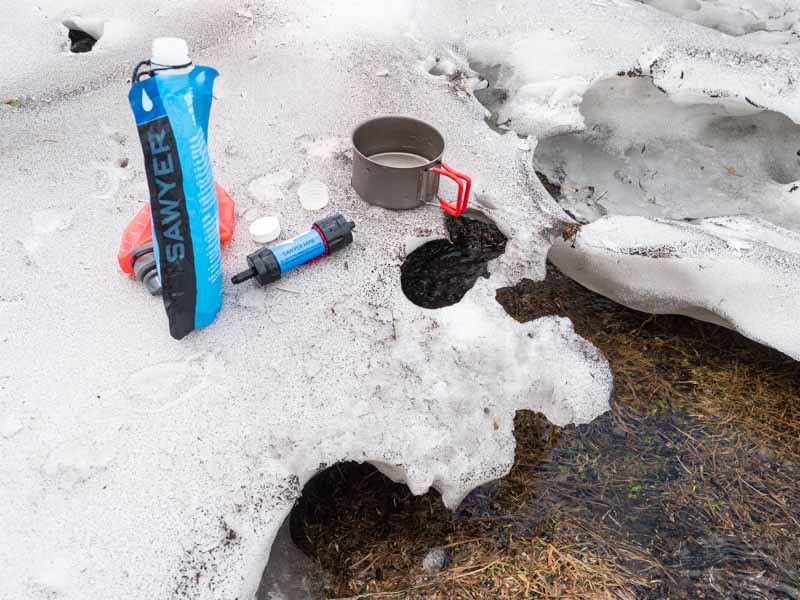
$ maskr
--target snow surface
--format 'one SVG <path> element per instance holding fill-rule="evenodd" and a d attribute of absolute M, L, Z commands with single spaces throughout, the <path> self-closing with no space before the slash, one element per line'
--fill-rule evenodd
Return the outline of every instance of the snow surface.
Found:
<path fill-rule="evenodd" d="M 486 128 L 481 106 L 444 76 L 430 75 L 423 65 L 437 44 L 419 33 L 412 4 L 325 6 L 290 3 L 269 8 L 235 3 L 144 3 L 121 3 L 42 4 L 40 8 L 3 5 L 1 98 L 19 98 L 22 108 L 0 105 L 3 135 L 0 158 L 7 198 L 15 204 L 1 219 L 0 412 L 3 416 L 0 458 L 0 598 L 249 598 L 256 590 L 275 534 L 307 480 L 326 465 L 345 460 L 369 461 L 419 494 L 434 485 L 453 508 L 472 487 L 505 474 L 514 458 L 513 417 L 518 408 L 540 409 L 556 423 L 587 422 L 607 409 L 612 379 L 606 361 L 561 318 L 520 325 L 505 314 L 493 298 L 494 288 L 521 274 L 541 279 L 558 209 L 531 177 L 524 143 Z M 138 142 L 126 98 L 130 68 L 147 54 L 150 38 L 164 33 L 188 37 L 196 62 L 214 65 L 223 74 L 209 132 L 216 177 L 239 203 L 241 221 L 223 259 L 227 275 L 240 270 L 253 249 L 245 223 L 264 213 L 279 216 L 286 238 L 305 231 L 317 216 L 302 209 L 297 192 L 306 181 L 319 180 L 329 189 L 330 211 L 340 211 L 357 223 L 355 244 L 331 259 L 297 271 L 270 288 L 225 285 L 223 310 L 215 324 L 178 343 L 169 338 L 162 304 L 117 270 L 115 255 L 121 232 L 147 195 Z M 400 292 L 399 275 L 407 240 L 445 234 L 441 212 L 434 207 L 396 214 L 364 204 L 350 188 L 349 134 L 358 122 L 379 113 L 410 114 L 430 121 L 447 135 L 447 160 L 473 176 L 477 192 L 512 221 L 503 228 L 528 232 L 517 244 L 519 260 L 496 266 L 497 276 L 474 290 L 459 306 L 431 313 L 410 304 Z M 61 19 L 73 13 L 88 19 L 105 19 L 104 33 L 90 54 L 69 55 Z"/>
<path fill-rule="evenodd" d="M 800 337 L 789 319 L 800 307 L 800 235 L 762 220 L 746 216 L 720 217 L 688 222 L 645 219 L 641 217 L 615 216 L 601 219 L 583 227 L 573 240 L 558 242 L 551 251 L 551 259 L 564 273 L 591 289 L 627 306 L 647 312 L 681 314 L 729 327 L 800 360 Z"/>
<path fill-rule="evenodd" d="M 471 94 L 487 86 L 474 69 L 494 65 L 509 96 L 493 126 L 510 119 L 517 132 L 539 138 L 582 131 L 581 99 L 597 82 L 638 66 L 680 103 L 708 103 L 754 114 L 752 102 L 797 121 L 798 56 L 790 47 L 758 47 L 636 3 L 619 0 L 413 2 L 244 2 L 51 0 L 27 7 L 1 0 L 0 99 L 18 99 L 22 107 L 0 103 L 0 166 L 9 207 L 0 222 L 0 435 L 0 599 L 252 598 L 268 558 L 271 542 L 306 481 L 322 468 L 343 460 L 367 461 L 420 494 L 433 485 L 451 508 L 473 487 L 507 473 L 514 455 L 513 415 L 520 408 L 539 410 L 555 423 L 587 422 L 607 409 L 612 382 L 607 362 L 562 319 L 551 317 L 523 325 L 506 316 L 494 300 L 494 289 L 526 277 L 542 280 L 548 249 L 569 219 L 532 174 L 537 138 L 501 135 L 486 124 L 487 111 Z M 241 221 L 222 258 L 225 274 L 239 271 L 254 248 L 243 225 L 265 213 L 280 218 L 284 239 L 305 231 L 318 214 L 303 210 L 297 195 L 301 184 L 318 179 L 328 188 L 330 212 L 339 211 L 357 223 L 353 245 L 330 259 L 298 270 L 270 288 L 225 285 L 223 310 L 215 324 L 177 343 L 168 336 L 162 304 L 117 271 L 115 255 L 121 231 L 147 197 L 141 155 L 126 98 L 131 66 L 147 56 L 151 38 L 164 34 L 187 37 L 195 61 L 221 71 L 209 139 L 216 179 L 235 197 Z M 350 186 L 349 134 L 368 116 L 395 113 L 426 119 L 446 135 L 446 161 L 474 178 L 475 204 L 510 236 L 506 252 L 458 305 L 431 312 L 409 303 L 399 289 L 399 266 L 415 238 L 445 237 L 441 213 L 433 206 L 396 214 L 361 202 Z M 91 53 L 69 54 L 63 20 L 77 16 L 104 32 Z M 726 92 L 711 100 L 705 92 L 708 86 Z"/>
<path fill-rule="evenodd" d="M 679 105 L 655 87 L 648 77 L 615 77 L 594 84 L 583 97 L 581 112 L 587 123 L 582 133 L 558 135 L 541 140 L 536 148 L 533 166 L 550 180 L 560 184 L 562 208 L 581 222 L 589 222 L 608 214 L 680 219 L 739 214 L 753 214 L 794 229 L 800 229 L 800 195 L 793 182 L 800 179 L 800 127 L 782 114 L 771 111 L 759 111 L 754 114 L 733 115 L 725 107 L 706 103 Z"/>
<path fill-rule="evenodd" d="M 700 25 L 714 29 L 735 36 L 749 35 L 761 43 L 787 44 L 800 42 L 800 8 L 794 0 L 638 0 L 645 4 Z"/>

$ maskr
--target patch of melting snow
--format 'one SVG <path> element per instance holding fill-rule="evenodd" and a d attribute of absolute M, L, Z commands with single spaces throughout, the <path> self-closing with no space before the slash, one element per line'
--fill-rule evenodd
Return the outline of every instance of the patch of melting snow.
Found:
<path fill-rule="evenodd" d="M 542 411 L 555 423 L 587 422 L 607 409 L 612 382 L 608 364 L 564 319 L 548 318 L 520 326 L 495 303 L 495 288 L 527 278 L 543 279 L 547 250 L 569 219 L 534 179 L 530 150 L 546 136 L 581 132 L 585 124 L 578 99 L 601 78 L 659 59 L 653 80 L 675 98 L 709 98 L 702 85 L 727 93 L 726 105 L 748 107 L 751 103 L 796 117 L 797 60 L 772 47 L 751 52 L 721 47 L 720 37 L 632 3 L 555 1 L 535 7 L 521 0 L 504 3 L 502 10 L 487 9 L 485 3 L 340 2 L 323 11 L 309 2 L 278 2 L 263 35 L 225 3 L 168 4 L 145 0 L 138 4 L 106 3 L 122 19 L 137 24 L 128 37 L 104 30 L 105 51 L 67 61 L 49 42 L 48 23 L 13 10 L 1 26 L 13 33 L 0 56 L 9 97 L 58 98 L 58 102 L 30 101 L 37 110 L 1 112 L 0 168 L 7 174 L 7 194 L 32 210 L 46 210 L 68 197 L 81 209 L 70 226 L 34 236 L 56 236 L 68 248 L 66 267 L 91 263 L 92 269 L 67 268 L 39 278 L 14 253 L 0 252 L 0 276 L 37 300 L 16 303 L 7 342 L 0 343 L 0 362 L 18 367 L 5 392 L 26 401 L 26 425 L 37 430 L 11 438 L 23 475 L 1 459 L 0 526 L 7 535 L 0 556 L 12 574 L 4 583 L 13 597 L 44 595 L 35 585 L 38 558 L 63 552 L 87 558 L 61 593 L 65 600 L 101 597 L 199 599 L 250 597 L 256 590 L 272 540 L 305 482 L 325 464 L 367 459 L 418 494 L 434 485 L 452 507 L 473 487 L 506 474 L 514 457 L 513 415 L 520 407 Z M 212 117 L 213 136 L 232 151 L 214 153 L 215 172 L 240 183 L 240 194 L 250 178 L 272 170 L 266 179 L 248 186 L 258 207 L 273 203 L 288 231 L 305 231 L 310 219 L 300 202 L 286 202 L 295 182 L 277 175 L 287 165 L 300 181 L 324 181 L 329 199 L 359 225 L 354 244 L 337 256 L 291 273 L 290 294 L 274 288 L 232 293 L 226 280 L 226 307 L 215 324 L 177 343 L 167 336 L 161 306 L 114 278 L 113 257 L 119 232 L 143 200 L 142 181 L 122 180 L 113 204 L 82 201 L 90 192 L 78 177 L 86 154 L 65 152 L 62 144 L 40 144 L 57 122 L 76 148 L 93 149 L 98 134 L 85 126 L 85 114 L 101 114 L 115 127 L 134 135 L 119 69 L 136 64 L 151 35 L 169 21 L 172 33 L 189 37 L 204 60 L 226 73 L 237 98 L 222 102 Z M 346 139 L 353 127 L 375 113 L 410 114 L 433 122 L 447 137 L 449 161 L 474 177 L 475 200 L 508 239 L 504 254 L 490 263 L 491 280 L 480 278 L 456 305 L 429 312 L 407 301 L 400 290 L 401 251 L 408 237 L 443 236 L 440 213 L 431 207 L 396 214 L 366 205 L 353 194 L 347 160 L 328 160 L 325 139 Z M 509 132 L 501 137 L 483 124 L 484 111 L 470 96 L 482 81 L 450 47 L 490 65 L 508 65 L 507 99 L 497 111 Z M 126 423 L 112 435 L 91 435 L 75 423 L 75 404 L 52 402 L 54 387 L 81 404 L 80 419 L 97 427 L 112 415 Z M 29 215 L 12 213 L 0 223 L 4 241 L 30 232 Z M 241 448 L 243 431 L 260 436 L 269 453 L 255 459 Z M 252 248 L 235 240 L 226 250 L 225 267 L 241 262 Z M 255 39 L 272 41 L 281 24 L 275 51 L 251 61 Z M 436 77 L 419 68 L 429 54 L 447 60 Z M 375 72 L 389 65 L 395 85 L 376 80 Z M 41 439 L 56 447 L 44 461 Z M 128 170 L 142 172 L 138 155 Z M 35 178 L 21 165 L 37 165 Z M 94 487 L 113 480 L 101 495 Z"/>
<path fill-rule="evenodd" d="M 629 307 L 658 314 L 681 314 L 725 326 L 800 360 L 800 336 L 790 324 L 800 306 L 800 234 L 752 217 L 740 216 L 684 221 L 654 220 L 631 216 L 616 216 L 600 219 L 582 228 L 571 243 L 557 243 L 550 252 L 551 259 L 564 273 L 589 288 Z"/>
<path fill-rule="evenodd" d="M 248 192 L 253 199 L 265 205 L 283 200 L 286 191 L 292 183 L 294 179 L 294 175 L 291 171 L 285 170 L 280 170 L 252 180 L 248 186 Z"/>
<path fill-rule="evenodd" d="M 436 76 L 443 76 L 450 77 L 455 76 L 458 70 L 456 65 L 453 61 L 446 58 L 442 58 L 438 56 L 430 55 L 423 62 L 423 68 L 430 74 Z"/>
<path fill-rule="evenodd" d="M 604 75 L 580 74 L 553 76 L 551 66 L 531 65 L 520 53 L 535 46 L 572 43 L 547 36 L 519 41 L 504 50 L 490 46 L 476 46 L 473 67 L 482 70 L 491 87 L 475 95 L 491 114 L 488 125 L 537 138 L 531 166 L 562 208 L 585 227 L 554 246 L 549 257 L 566 273 L 593 289 L 638 310 L 684 314 L 723 325 L 800 358 L 800 335 L 787 335 L 793 315 L 800 307 L 792 282 L 800 270 L 800 259 L 791 230 L 800 230 L 800 199 L 792 195 L 800 176 L 797 142 L 796 92 L 780 72 L 783 56 L 772 65 L 754 50 L 689 48 L 641 53 L 634 68 Z M 762 311 L 749 309 L 753 289 L 770 289 Z M 658 246 L 644 232 L 668 232 L 676 239 L 668 247 Z M 744 64 L 768 66 L 764 76 L 777 85 L 756 81 Z M 729 270 L 737 264 L 751 285 L 729 286 L 735 279 Z M 711 225 L 727 214 L 739 231 Z M 634 229 L 636 237 L 630 238 L 623 224 Z M 738 239 L 747 230 L 747 240 Z M 632 256 L 622 261 L 620 253 Z"/>
<path fill-rule="evenodd" d="M 539 141 L 533 157 L 534 168 L 560 187 L 559 204 L 579 222 L 586 223 L 608 214 L 622 214 L 679 219 L 747 213 L 769 218 L 778 223 L 800 228 L 800 200 L 789 193 L 786 185 L 800 179 L 800 160 L 797 155 L 800 127 L 779 113 L 764 110 L 748 115 L 733 115 L 723 106 L 707 103 L 677 105 L 646 77 L 614 77 L 595 84 L 584 96 L 580 108 L 585 120 L 584 132 L 548 137 Z"/>
<path fill-rule="evenodd" d="M 800 248 L 793 242 L 794 232 L 760 221 L 765 218 L 797 231 L 800 227 L 800 200 L 792 195 L 790 184 L 800 179 L 800 161 L 797 156 L 798 125 L 779 113 L 762 110 L 731 114 L 724 103 L 675 104 L 645 77 L 607 79 L 588 91 L 580 108 L 586 120 L 585 131 L 541 139 L 534 154 L 534 168 L 558 186 L 557 202 L 577 221 L 588 224 L 571 243 L 558 244 L 550 258 L 566 273 L 588 287 L 633 308 L 650 312 L 683 314 L 727 326 L 800 359 L 800 335 L 787 335 L 787 321 L 800 307 L 794 282 L 800 270 Z M 615 218 L 612 229 L 601 226 L 606 215 L 638 215 L 658 219 L 651 223 L 635 218 Z M 649 234 L 668 232 L 674 239 L 660 247 Z M 631 240 L 621 225 L 633 228 L 637 237 Z M 622 252 L 639 258 L 620 259 Z M 682 222 L 688 219 L 699 219 L 695 225 Z M 752 290 L 759 290 L 759 302 L 752 295 Z M 709 215 L 731 218 L 702 219 Z M 719 227 L 724 220 L 733 227 Z"/>
<path fill-rule="evenodd" d="M 322 579 L 319 566 L 313 560 L 309 558 L 293 543 L 289 530 L 288 518 L 278 533 L 262 580 L 256 595 L 256 600 L 314 600 L 321 597 L 318 580 Z"/>

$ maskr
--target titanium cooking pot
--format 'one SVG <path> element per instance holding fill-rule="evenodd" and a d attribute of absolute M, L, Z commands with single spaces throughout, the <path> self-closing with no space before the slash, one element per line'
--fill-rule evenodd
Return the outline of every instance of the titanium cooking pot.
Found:
<path fill-rule="evenodd" d="M 433 201 L 437 196 L 441 175 L 454 180 L 459 188 L 455 206 L 439 197 L 439 206 L 453 216 L 460 216 L 467 208 L 472 180 L 442 162 L 445 145 L 443 136 L 431 125 L 413 118 L 394 116 L 387 116 L 370 120 L 360 125 L 353 133 L 353 164 L 352 185 L 359 195 L 367 202 L 393 210 L 412 209 Z"/>

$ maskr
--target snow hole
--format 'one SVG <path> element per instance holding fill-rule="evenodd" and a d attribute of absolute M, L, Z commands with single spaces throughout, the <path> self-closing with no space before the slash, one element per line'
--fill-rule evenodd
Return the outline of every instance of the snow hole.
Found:
<path fill-rule="evenodd" d="M 422 497 L 415 497 L 406 485 L 392 481 L 371 464 L 346 461 L 324 468 L 307 482 L 300 497 L 282 526 L 271 549 L 270 557 L 256 595 L 256 600 L 267 600 L 273 598 L 290 598 L 298 600 L 327 597 L 325 569 L 327 577 L 340 575 L 346 572 L 348 562 L 364 541 L 378 541 L 400 534 L 392 524 L 403 522 L 419 503 L 424 502 L 432 505 L 432 510 L 446 511 L 438 493 L 432 490 Z M 380 572 L 369 575 L 380 577 Z"/>
<path fill-rule="evenodd" d="M 74 16 L 63 20 L 62 25 L 67 28 L 69 41 L 70 42 L 69 49 L 71 53 L 81 53 L 90 52 L 98 40 L 102 37 L 104 28 L 104 21 L 97 19 L 90 19 Z"/>
<path fill-rule="evenodd" d="M 401 267 L 401 286 L 404 293 L 411 302 L 423 308 L 436 309 L 458 303 L 481 276 L 488 277 L 487 265 L 489 261 L 499 257 L 504 252 L 507 239 L 491 221 L 475 213 L 469 213 L 459 218 L 447 217 L 445 225 L 450 239 L 437 239 L 424 244 L 409 254 Z"/>
<path fill-rule="evenodd" d="M 491 525 L 491 519 L 508 508 L 501 506 L 503 490 L 514 483 L 503 477 L 486 482 L 470 491 L 454 511 L 446 508 L 438 491 L 432 489 L 416 497 L 405 484 L 393 481 L 372 464 L 344 461 L 322 469 L 306 483 L 299 498 L 277 534 L 255 600 L 289 599 L 302 600 L 340 596 L 338 587 L 356 573 L 361 581 L 380 580 L 387 555 L 360 564 L 359 559 L 381 547 L 402 548 L 413 553 L 409 560 L 431 576 L 448 569 L 452 552 L 443 544 L 460 522 L 489 523 L 480 526 L 487 535 L 500 543 L 508 543 L 506 527 Z M 550 449 L 558 440 L 559 428 L 553 425 L 540 413 L 521 408 L 514 416 L 515 456 L 515 467 L 531 470 L 546 465 Z M 531 526 L 524 515 L 520 521 L 509 524 L 526 532 Z M 487 407 L 483 412 L 489 420 L 494 417 Z"/>

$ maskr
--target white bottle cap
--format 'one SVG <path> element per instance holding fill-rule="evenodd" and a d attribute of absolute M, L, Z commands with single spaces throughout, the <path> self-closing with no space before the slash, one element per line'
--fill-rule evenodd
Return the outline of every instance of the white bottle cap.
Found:
<path fill-rule="evenodd" d="M 329 195 L 327 186 L 321 181 L 316 179 L 312 179 L 303 183 L 298 189 L 298 194 L 299 200 L 303 208 L 310 211 L 320 210 L 329 204 Z"/>
<path fill-rule="evenodd" d="M 172 66 L 185 65 L 191 62 L 187 43 L 184 39 L 173 37 L 161 37 L 153 39 L 151 54 L 151 62 L 155 67 L 162 66 Z"/>
<path fill-rule="evenodd" d="M 256 243 L 265 244 L 273 241 L 278 238 L 281 232 L 280 224 L 277 218 L 273 217 L 262 217 L 252 222 L 249 227 L 249 231 L 252 238 Z"/>

